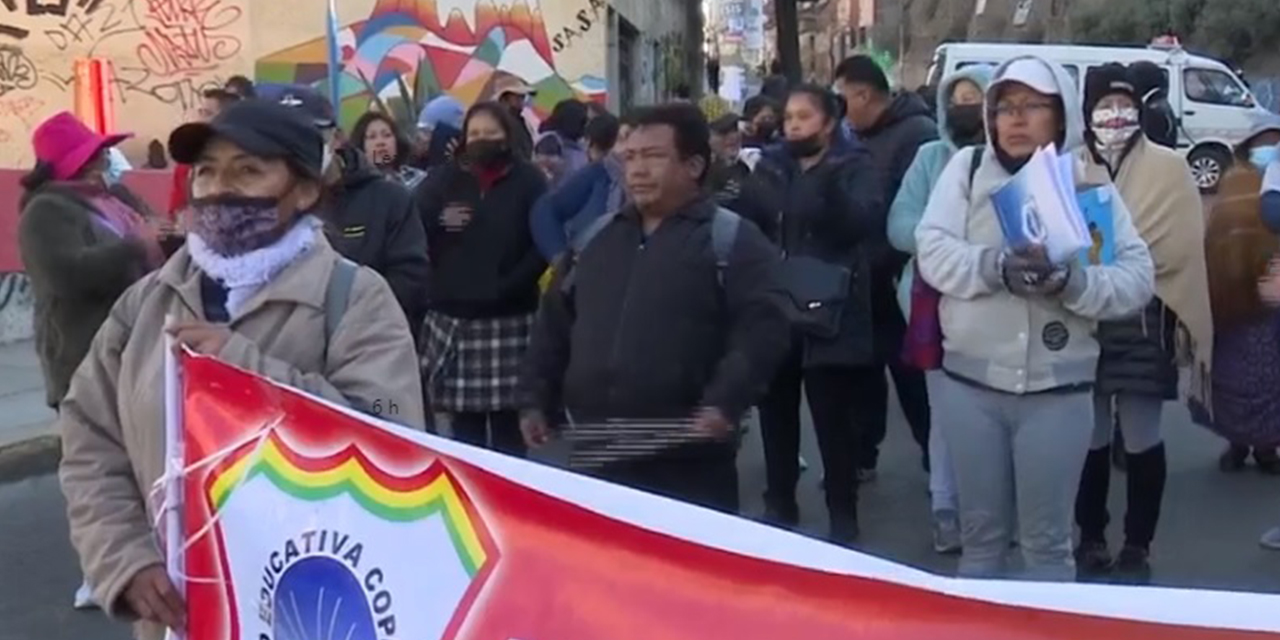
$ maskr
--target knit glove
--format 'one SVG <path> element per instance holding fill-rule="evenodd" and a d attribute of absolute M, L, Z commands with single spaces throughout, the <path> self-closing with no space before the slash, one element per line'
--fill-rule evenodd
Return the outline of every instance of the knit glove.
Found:
<path fill-rule="evenodd" d="M 1004 287 L 1015 295 L 1023 297 L 1045 295 L 1045 285 L 1056 269 L 1048 260 L 1043 247 L 1033 246 L 1020 251 L 1006 250 L 998 258 L 998 267 Z"/>

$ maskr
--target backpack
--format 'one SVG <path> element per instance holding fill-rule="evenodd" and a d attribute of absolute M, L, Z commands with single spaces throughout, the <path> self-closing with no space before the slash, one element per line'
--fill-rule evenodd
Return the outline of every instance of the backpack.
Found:
<path fill-rule="evenodd" d="M 328 349 L 331 338 L 335 334 L 349 304 L 349 300 L 355 277 L 359 268 L 357 264 L 340 256 L 331 272 L 325 293 L 324 306 L 325 331 L 324 336 L 324 361 L 327 363 Z"/>
<path fill-rule="evenodd" d="M 929 371 L 941 368 L 943 359 L 942 334 L 939 312 L 941 294 L 922 279 L 917 262 L 912 264 L 914 269 L 908 311 L 908 320 L 899 357 L 904 364 L 921 371 Z M 971 192 L 974 179 L 983 161 L 984 145 L 974 146 L 969 169 L 969 186 Z"/>
<path fill-rule="evenodd" d="M 737 214 L 722 207 L 718 207 L 712 220 L 711 237 L 712 251 L 716 260 L 717 282 L 722 290 L 725 285 L 725 277 L 733 247 L 736 241 L 742 218 Z M 577 258 L 588 245 L 592 239 L 613 221 L 615 214 L 605 214 L 590 223 L 571 243 L 572 257 L 570 267 L 576 266 Z M 568 273 L 564 281 L 569 282 Z"/>

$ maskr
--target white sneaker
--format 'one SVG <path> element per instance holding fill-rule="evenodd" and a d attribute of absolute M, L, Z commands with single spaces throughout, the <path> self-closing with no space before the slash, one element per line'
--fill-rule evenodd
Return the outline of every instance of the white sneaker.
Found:
<path fill-rule="evenodd" d="M 98 605 L 93 598 L 92 592 L 87 583 L 82 583 L 76 591 L 74 595 L 74 608 L 78 610 L 84 610 L 97 609 Z"/>
<path fill-rule="evenodd" d="M 1280 551 L 1280 526 L 1271 529 L 1264 533 L 1260 540 L 1260 545 L 1264 548 L 1276 551 Z"/>

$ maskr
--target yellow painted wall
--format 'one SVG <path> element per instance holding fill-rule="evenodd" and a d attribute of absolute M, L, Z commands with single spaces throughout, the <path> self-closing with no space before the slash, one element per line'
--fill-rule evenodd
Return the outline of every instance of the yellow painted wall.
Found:
<path fill-rule="evenodd" d="M 114 97 L 117 130 L 137 133 L 123 148 L 135 165 L 143 162 L 148 141 L 162 140 L 198 102 L 200 92 L 236 74 L 273 76 L 266 79 L 310 82 L 322 77 L 324 32 L 326 0 L 22 0 L 0 3 L 0 167 L 28 167 L 31 163 L 30 131 L 53 112 L 73 108 L 72 68 L 76 58 L 93 56 L 110 60 L 115 68 Z M 456 55 L 481 60 L 458 79 L 436 78 L 436 90 L 484 98 L 485 87 L 503 73 L 535 75 L 526 79 L 543 89 L 538 108 L 544 112 L 548 101 L 562 95 L 601 96 L 606 67 L 604 0 L 401 0 L 337 0 L 341 41 L 346 47 L 343 113 L 364 109 L 370 96 L 358 79 L 357 69 L 371 70 L 384 81 L 378 92 L 385 98 L 399 94 L 397 82 L 384 83 L 388 74 L 401 75 L 412 88 L 423 64 L 441 67 L 439 75 L 460 74 Z M 382 45 L 374 45 L 369 35 L 376 32 Z M 432 55 L 450 58 L 437 65 Z"/>

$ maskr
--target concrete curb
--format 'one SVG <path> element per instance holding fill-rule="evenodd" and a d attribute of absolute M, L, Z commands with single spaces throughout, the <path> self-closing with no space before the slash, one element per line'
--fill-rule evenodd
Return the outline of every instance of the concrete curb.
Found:
<path fill-rule="evenodd" d="M 0 444 L 0 483 L 11 482 L 56 471 L 61 458 L 61 436 L 46 429 L 44 433 L 28 438 L 7 443 Z"/>

